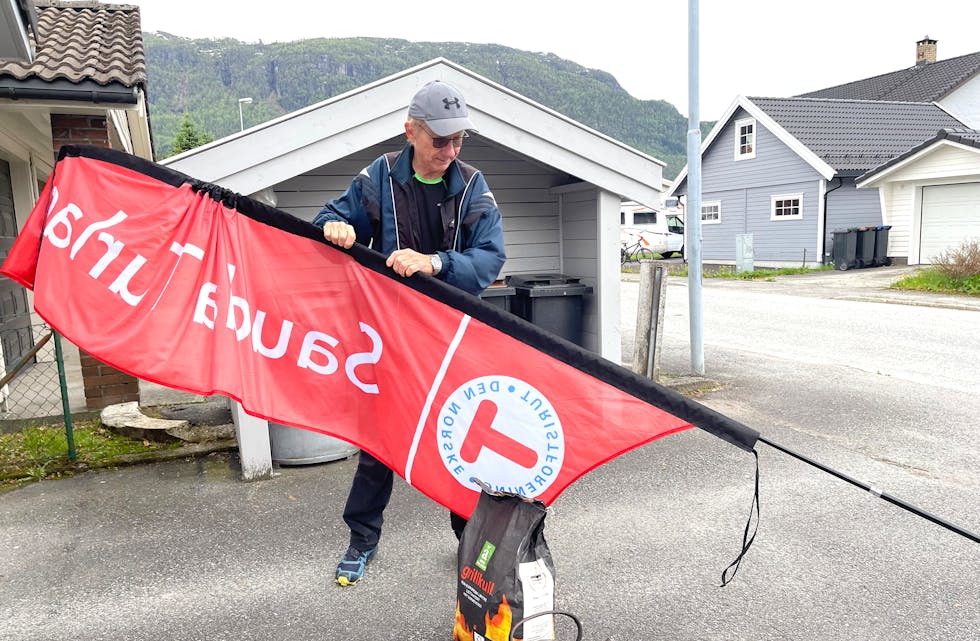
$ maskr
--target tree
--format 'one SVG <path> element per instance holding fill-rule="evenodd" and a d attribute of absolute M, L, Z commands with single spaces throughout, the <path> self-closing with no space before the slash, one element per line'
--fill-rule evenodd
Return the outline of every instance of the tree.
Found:
<path fill-rule="evenodd" d="M 204 132 L 198 132 L 193 123 L 188 113 L 185 113 L 174 137 L 171 149 L 171 155 L 175 155 L 203 145 L 214 140 L 214 137 Z"/>

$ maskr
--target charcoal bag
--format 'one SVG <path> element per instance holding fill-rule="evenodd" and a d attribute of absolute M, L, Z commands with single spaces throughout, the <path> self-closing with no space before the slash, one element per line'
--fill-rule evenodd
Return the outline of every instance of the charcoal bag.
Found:
<path fill-rule="evenodd" d="M 543 503 L 510 493 L 492 491 L 484 487 L 477 505 L 463 532 L 458 549 L 457 606 L 453 636 L 454 641 L 510 641 L 513 624 L 530 615 L 553 610 L 555 589 L 553 561 L 543 533 L 546 507 Z M 554 616 L 538 616 L 518 629 L 512 638 L 527 641 L 550 641 L 554 639 Z"/>

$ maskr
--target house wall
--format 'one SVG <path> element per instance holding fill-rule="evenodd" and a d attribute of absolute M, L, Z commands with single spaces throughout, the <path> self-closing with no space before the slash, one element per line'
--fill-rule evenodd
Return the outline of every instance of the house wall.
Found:
<path fill-rule="evenodd" d="M 736 259 L 736 234 L 752 234 L 754 258 L 756 262 L 801 262 L 805 254 L 808 261 L 816 260 L 817 252 L 820 176 L 813 168 L 757 121 L 756 126 L 756 156 L 750 159 L 735 160 L 735 128 L 730 123 L 716 138 L 702 157 L 702 203 L 721 202 L 721 223 L 702 225 L 702 256 L 704 260 L 727 262 Z M 772 195 L 802 194 L 803 219 L 770 221 Z M 749 116 L 739 108 L 729 122 Z"/>
<path fill-rule="evenodd" d="M 948 96 L 942 99 L 939 104 L 951 114 L 971 128 L 980 129 L 980 73 L 959 87 Z"/>

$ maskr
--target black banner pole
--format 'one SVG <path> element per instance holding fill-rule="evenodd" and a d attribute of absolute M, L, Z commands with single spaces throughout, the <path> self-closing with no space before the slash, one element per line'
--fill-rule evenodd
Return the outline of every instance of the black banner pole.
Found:
<path fill-rule="evenodd" d="M 873 495 L 960 535 L 976 543 L 980 543 L 980 536 L 969 531 L 940 517 L 929 513 L 903 500 L 888 494 L 880 489 L 860 481 L 780 445 L 759 434 L 758 440 L 778 450 L 849 483 L 869 492 Z"/>

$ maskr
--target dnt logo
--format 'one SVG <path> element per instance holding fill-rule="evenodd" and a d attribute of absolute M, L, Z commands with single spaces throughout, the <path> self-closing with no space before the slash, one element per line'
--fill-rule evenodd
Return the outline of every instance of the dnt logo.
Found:
<path fill-rule="evenodd" d="M 470 479 L 477 478 L 496 490 L 535 497 L 545 492 L 559 475 L 565 452 L 564 435 L 558 414 L 548 399 L 531 385 L 518 379 L 505 376 L 484 376 L 467 382 L 456 389 L 448 398 L 438 414 L 437 443 L 443 464 L 457 482 L 479 493 L 480 487 Z"/>

